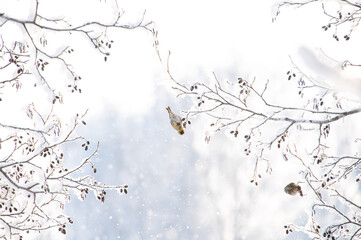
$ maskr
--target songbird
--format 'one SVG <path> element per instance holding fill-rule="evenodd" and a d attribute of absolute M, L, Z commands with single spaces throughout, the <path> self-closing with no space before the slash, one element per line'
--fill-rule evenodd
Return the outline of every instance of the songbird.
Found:
<path fill-rule="evenodd" d="M 299 196 L 303 196 L 303 194 L 300 186 L 292 182 L 288 184 L 284 189 L 284 191 L 288 194 L 292 195 L 296 195 L 298 193 L 301 195 Z"/>
<path fill-rule="evenodd" d="M 182 135 L 184 134 L 184 130 L 182 124 L 182 119 L 181 117 L 177 115 L 172 112 L 169 106 L 165 109 L 167 110 L 169 114 L 170 122 L 173 128 L 178 131 L 179 134 Z"/>

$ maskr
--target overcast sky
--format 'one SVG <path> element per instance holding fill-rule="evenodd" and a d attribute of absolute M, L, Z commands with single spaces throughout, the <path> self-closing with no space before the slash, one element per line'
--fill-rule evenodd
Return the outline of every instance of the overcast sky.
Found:
<path fill-rule="evenodd" d="M 91 194 L 86 201 L 79 201 L 74 195 L 65 212 L 72 217 L 75 223 L 69 227 L 67 239 L 236 239 L 286 239 L 283 226 L 292 222 L 301 225 L 306 224 L 312 197 L 306 193 L 304 197 L 286 195 L 283 190 L 285 185 L 302 179 L 296 164 L 275 158 L 272 176 L 264 175 L 258 188 L 250 183 L 255 163 L 246 158 L 235 141 L 222 133 L 213 136 L 209 145 L 204 142 L 205 125 L 202 118 L 194 119 L 181 136 L 171 128 L 165 107 L 169 106 L 177 113 L 190 107 L 191 102 L 183 98 L 178 98 L 169 86 L 169 79 L 152 46 L 152 37 L 150 33 L 140 29 L 130 31 L 117 29 L 108 33 L 115 42 L 112 48 L 112 55 L 106 63 L 92 47 L 86 48 L 81 38 L 72 43 L 77 52 L 72 63 L 82 78 L 83 95 L 66 98 L 64 103 L 74 106 L 69 112 L 88 109 L 87 125 L 79 128 L 77 132 L 91 140 L 93 148 L 98 140 L 101 146 L 95 160 L 98 171 L 97 176 L 100 181 L 109 184 L 129 184 L 129 194 L 123 196 L 109 192 L 105 203 L 101 204 Z M 223 81 L 241 77 L 268 80 L 282 92 L 290 95 L 290 103 L 298 95 L 284 90 L 291 85 L 285 85 L 286 73 L 291 67 L 291 58 L 314 75 L 316 79 L 331 70 L 325 68 L 321 75 L 318 67 L 314 67 L 320 49 L 332 53 L 335 58 L 343 61 L 357 43 L 351 41 L 345 51 L 330 51 L 336 47 L 343 47 L 346 43 L 335 43 L 330 33 L 323 32 L 321 28 L 326 21 L 320 8 L 284 9 L 276 21 L 272 23 L 276 8 L 275 1 L 204 1 L 119 1 L 119 6 L 125 10 L 124 21 L 137 21 L 146 8 L 146 20 L 154 21 L 159 34 L 161 57 L 165 60 L 169 49 L 172 53 L 170 66 L 173 75 L 177 80 L 187 83 L 209 79 L 213 71 Z M 93 16 L 99 19 L 107 15 L 100 10 L 99 15 L 87 14 L 84 2 L 55 4 L 53 0 L 47 5 L 40 0 L 42 9 L 49 9 L 49 15 L 62 16 L 61 12 L 66 12 L 76 20 Z M 85 157 L 78 150 L 80 146 L 65 146 L 68 159 Z M 305 234 L 295 233 L 288 239 L 308 239 Z"/>

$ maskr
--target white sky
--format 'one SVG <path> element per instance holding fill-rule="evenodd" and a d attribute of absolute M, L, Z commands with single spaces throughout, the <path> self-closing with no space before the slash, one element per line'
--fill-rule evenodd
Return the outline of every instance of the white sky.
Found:
<path fill-rule="evenodd" d="M 100 140 L 101 146 L 97 158 L 98 178 L 109 184 L 127 183 L 130 187 L 130 194 L 123 196 L 109 193 L 109 201 L 102 205 L 91 196 L 84 202 L 80 202 L 74 197 L 66 212 L 73 217 L 76 224 L 68 229 L 70 239 L 266 239 L 285 239 L 283 225 L 290 223 L 305 224 L 310 205 L 310 197 L 292 197 L 284 194 L 283 189 L 288 182 L 301 180 L 296 163 L 277 161 L 272 162 L 273 173 L 270 177 L 265 175 L 256 189 L 250 182 L 253 171 L 254 163 L 242 154 L 236 142 L 222 134 L 214 135 L 209 145 L 204 143 L 204 123 L 202 118 L 197 119 L 187 128 L 185 136 L 180 136 L 170 127 L 165 107 L 170 106 L 176 113 L 189 107 L 189 101 L 176 97 L 169 87 L 169 80 L 152 47 L 152 35 L 142 30 L 117 30 L 107 32 L 114 41 L 111 56 L 107 62 L 80 38 L 71 43 L 75 53 L 70 60 L 77 73 L 82 76 L 82 94 L 65 96 L 64 114 L 89 108 L 86 128 L 79 129 L 79 133 L 95 142 Z M 331 32 L 322 32 L 321 26 L 326 23 L 320 8 L 284 9 L 276 22 L 272 23 L 275 11 L 274 1 L 265 0 L 261 1 L 170 1 L 158 0 L 154 1 L 120 1 L 118 5 L 126 11 L 124 18 L 135 21 L 147 9 L 146 19 L 154 20 L 159 34 L 160 50 L 164 61 L 169 49 L 171 53 L 171 70 L 174 77 L 180 81 L 188 83 L 208 79 L 213 71 L 223 80 L 245 77 L 256 77 L 264 80 L 269 79 L 280 92 L 291 85 L 285 85 L 286 73 L 291 67 L 290 58 L 313 74 L 317 80 L 320 72 L 305 60 L 309 51 L 318 54 L 320 48 L 326 52 L 340 47 L 346 51 L 332 51 L 332 57 L 341 61 L 349 58 L 350 50 L 361 49 L 353 38 L 346 44 L 333 41 Z M 79 22 L 83 19 L 107 17 L 105 12 L 99 12 L 94 6 L 87 16 L 82 2 L 74 2 L 40 1 L 40 10 L 47 9 L 48 16 L 63 16 L 62 12 Z M 76 150 L 79 146 L 67 146 L 68 157 L 83 157 Z M 301 233 L 288 239 L 309 239 Z M 292 97 L 296 94 L 283 92 Z"/>

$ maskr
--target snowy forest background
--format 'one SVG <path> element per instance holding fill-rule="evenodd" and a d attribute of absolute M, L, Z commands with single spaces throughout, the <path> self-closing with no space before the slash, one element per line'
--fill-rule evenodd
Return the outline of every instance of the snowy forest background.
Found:
<path fill-rule="evenodd" d="M 47 1 L 24 0 L 0 2 L 1 70 L 1 152 L 0 168 L 1 178 L 1 239 L 8 239 L 304 239 L 361 239 L 360 157 L 360 65 L 359 24 L 361 4 L 357 1 L 181 1 Z M 166 106 L 189 120 L 182 137 L 170 126 Z M 302 186 L 304 197 L 287 195 L 283 188 L 292 181 Z M 33 145 L 23 140 L 32 136 L 36 139 Z"/>

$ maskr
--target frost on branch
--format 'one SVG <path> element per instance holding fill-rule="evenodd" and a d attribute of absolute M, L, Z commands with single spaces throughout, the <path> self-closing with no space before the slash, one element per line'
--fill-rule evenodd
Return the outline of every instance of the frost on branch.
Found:
<path fill-rule="evenodd" d="M 67 234 L 66 225 L 74 223 L 72 219 L 63 214 L 64 207 L 70 200 L 73 193 L 83 201 L 92 191 L 100 202 L 105 202 L 107 190 L 115 190 L 122 194 L 128 194 L 128 185 L 108 185 L 98 182 L 93 176 L 98 172 L 92 160 L 97 153 L 100 145 L 76 134 L 77 127 L 86 127 L 85 117 L 88 110 L 83 110 L 71 117 L 63 112 L 68 95 L 82 92 L 81 85 L 82 78 L 71 65 L 72 57 L 78 50 L 72 46 L 72 36 L 80 35 L 84 38 L 83 47 L 96 52 L 107 61 L 115 42 L 107 33 L 107 29 L 130 29 L 140 28 L 150 32 L 151 22 L 144 21 L 145 14 L 133 25 L 122 23 L 124 11 L 120 11 L 115 1 L 99 2 L 100 8 L 112 3 L 115 7 L 111 14 L 112 20 L 90 21 L 74 24 L 68 18 L 54 18 L 41 11 L 42 1 L 34 1 L 33 13 L 24 19 L 16 18 L 14 14 L 0 10 L 0 109 L 2 113 L 0 119 L 0 239 L 31 239 L 43 231 L 54 228 L 62 234 Z M 73 159 L 63 151 L 66 144 L 77 145 L 86 157 L 82 159 Z M 83 174 L 86 169 L 93 171 L 90 175 Z M 67 109 L 73 109 L 70 105 Z"/>
<path fill-rule="evenodd" d="M 319 27 L 324 31 L 331 32 L 332 38 L 336 41 L 344 40 L 345 41 L 349 41 L 354 30 L 356 30 L 360 22 L 361 18 L 361 5 L 358 1 L 340 0 L 333 1 L 321 0 L 323 1 L 315 0 L 294 0 L 290 1 L 283 1 L 279 3 L 277 8 L 276 15 L 273 19 L 274 22 L 280 14 L 283 9 L 287 10 L 287 7 L 293 7 L 297 8 L 304 7 L 308 7 L 319 8 L 322 13 L 328 20 L 324 25 Z"/>
<path fill-rule="evenodd" d="M 308 210 L 310 221 L 306 226 L 299 226 L 292 224 L 285 226 L 287 235 L 295 231 L 302 231 L 319 240 L 325 236 L 330 239 L 344 237 L 359 239 L 361 232 L 360 214 L 361 206 L 344 190 L 346 186 L 356 188 L 361 174 L 360 164 L 361 158 L 358 152 L 352 149 L 358 149 L 360 132 L 354 132 L 345 139 L 339 139 L 344 130 L 344 124 L 350 124 L 359 117 L 361 110 L 361 102 L 348 99 L 344 94 L 332 89 L 319 85 L 305 74 L 303 70 L 291 61 L 292 65 L 281 81 L 291 95 L 281 94 L 279 90 L 274 88 L 271 80 L 266 80 L 236 76 L 232 79 L 225 79 L 213 72 L 208 82 L 194 82 L 188 85 L 178 81 L 171 73 L 170 68 L 169 57 L 167 69 L 172 88 L 177 92 L 178 97 L 188 98 L 192 99 L 193 105 L 185 111 L 185 119 L 192 119 L 202 115 L 203 125 L 209 126 L 205 133 L 207 142 L 211 141 L 211 136 L 222 132 L 239 144 L 239 155 L 254 163 L 253 176 L 249 181 L 257 187 L 261 182 L 263 168 L 267 173 L 272 174 L 272 163 L 276 161 L 295 161 L 299 163 L 299 168 L 303 195 L 312 196 L 314 203 L 313 208 Z M 355 147 L 346 149 L 352 151 L 348 154 L 338 152 L 340 141 L 346 141 Z"/>
<path fill-rule="evenodd" d="M 46 116 L 41 116 L 39 112 L 34 113 L 47 121 L 37 128 L 23 128 L 15 126 L 2 125 L 1 139 L 0 184 L 0 207 L 1 225 L 4 230 L 0 235 L 9 239 L 17 235 L 22 236 L 29 232 L 37 232 L 58 226 L 61 233 L 66 233 L 66 224 L 74 222 L 69 218 L 60 214 L 54 215 L 54 209 L 64 209 L 64 205 L 69 202 L 72 191 L 81 199 L 85 199 L 90 190 L 96 194 L 101 202 L 105 201 L 106 189 L 126 190 L 127 186 L 109 186 L 96 182 L 93 176 L 88 175 L 80 177 L 77 173 L 88 166 L 95 169 L 91 159 L 98 152 L 99 143 L 90 150 L 89 156 L 78 162 L 77 166 L 70 168 L 66 167 L 67 163 L 76 161 L 72 159 L 66 159 L 61 147 L 67 143 L 78 144 L 85 142 L 90 143 L 82 137 L 74 134 L 76 128 L 82 120 L 82 116 L 77 116 L 68 124 L 69 128 L 57 125 L 61 122 L 52 122 L 53 110 Z M 84 152 L 89 150 L 83 148 Z"/>

